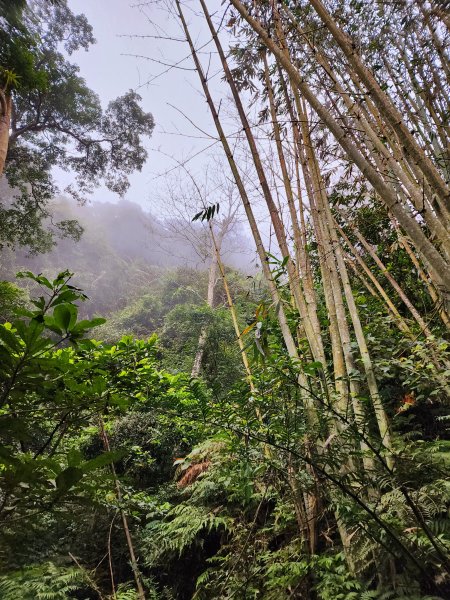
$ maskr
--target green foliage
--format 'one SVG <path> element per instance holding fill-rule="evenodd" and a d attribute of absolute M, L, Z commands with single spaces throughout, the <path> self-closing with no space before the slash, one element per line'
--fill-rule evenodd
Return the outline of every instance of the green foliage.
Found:
<path fill-rule="evenodd" d="M 12 6 L 4 10 L 7 16 L 0 29 L 0 84 L 4 93 L 9 93 L 13 90 L 20 90 L 25 93 L 33 90 L 43 93 L 47 84 L 47 79 L 45 71 L 40 63 L 43 57 L 37 36 L 27 29 L 22 20 L 23 12 L 17 7 L 15 11 Z"/>
<path fill-rule="evenodd" d="M 192 221 L 195 221 L 200 220 L 203 222 L 204 220 L 208 221 L 208 222 L 214 218 L 215 214 L 218 214 L 220 206 L 218 202 L 217 204 L 212 205 L 207 207 L 203 210 L 199 212 L 193 217 Z"/>
<path fill-rule="evenodd" d="M 64 430 L 69 425 L 72 413 L 83 406 L 89 397 L 92 402 L 102 387 L 101 380 L 97 378 L 83 384 L 87 363 L 81 364 L 75 360 L 75 347 L 84 343 L 83 338 L 87 331 L 104 320 L 100 319 L 77 321 L 77 301 L 84 301 L 85 296 L 79 289 L 70 284 L 71 274 L 67 271 L 60 273 L 53 282 L 42 276 L 36 276 L 31 273 L 19 273 L 19 277 L 28 277 L 41 286 L 42 294 L 39 298 L 31 301 L 34 310 L 19 308 L 15 319 L 0 325 L 0 380 L 1 462 L 0 479 L 4 496 L 3 511 L 16 511 L 23 502 L 30 506 L 40 497 L 52 496 L 59 498 L 79 482 L 92 468 L 111 462 L 113 456 L 103 455 L 100 462 L 74 460 L 73 454 L 56 458 L 48 450 L 55 452 L 61 440 L 60 430 Z M 72 348 L 60 348 L 67 343 L 72 344 Z M 38 415 L 45 415 L 45 419 L 36 421 Z"/>
<path fill-rule="evenodd" d="M 3 321 L 8 321 L 13 317 L 14 313 L 17 309 L 25 306 L 26 296 L 24 290 L 9 282 L 5 281 L 0 281 L 0 319 Z"/>
<path fill-rule="evenodd" d="M 106 324 L 99 329 L 99 333 L 103 339 L 111 342 L 121 338 L 125 334 L 132 335 L 138 338 L 143 338 L 147 336 L 151 333 L 160 331 L 162 324 L 165 311 L 163 306 L 162 299 L 157 296 L 150 294 L 145 294 L 129 304 L 121 310 L 113 314 Z"/>
<path fill-rule="evenodd" d="M 189 372 L 192 367 L 200 333 L 203 327 L 207 327 L 208 333 L 204 354 L 202 375 L 217 394 L 229 389 L 230 384 L 241 377 L 241 361 L 235 342 L 235 337 L 229 313 L 226 309 L 211 309 L 206 306 L 184 304 L 176 307 L 166 315 L 161 334 L 161 343 L 164 359 L 164 364 L 167 368 L 180 370 Z"/>
<path fill-rule="evenodd" d="M 66 600 L 71 597 L 74 597 L 74 592 L 85 591 L 88 589 L 87 581 L 84 572 L 74 567 L 59 567 L 51 562 L 32 567 L 28 567 L 24 570 L 11 573 L 6 576 L 0 577 L 0 594 L 3 600 L 55 600 Z"/>
<path fill-rule="evenodd" d="M 333 336 L 332 294 L 338 320 L 349 310 L 349 294 L 340 305 L 335 276 L 329 291 L 322 276 L 338 256 L 335 242 L 324 260 L 321 236 L 311 231 L 323 217 L 323 234 L 333 220 L 306 211 L 304 244 L 311 269 L 324 353 L 319 362 L 312 357 L 290 287 L 306 282 L 288 281 L 288 256 L 266 255 L 281 302 L 275 307 L 263 289 L 250 291 L 240 275 L 228 272 L 251 373 L 245 377 L 223 290 L 218 285 L 214 308 L 205 307 L 207 275 L 186 269 L 171 273 L 145 268 L 120 246 L 127 233 L 121 218 L 109 239 L 95 231 L 88 242 L 97 253 L 81 262 L 82 275 L 98 293 L 98 304 L 81 312 L 86 296 L 67 271 L 58 274 L 23 272 L 18 276 L 29 285 L 29 303 L 10 284 L 0 286 L 0 307 L 5 310 L 0 328 L 0 596 L 7 598 L 92 598 L 136 600 L 135 573 L 139 571 L 149 599 L 320 600 L 442 600 L 450 595 L 450 519 L 448 381 L 450 359 L 439 312 L 388 216 L 375 194 L 317 123 L 311 127 L 311 138 L 335 216 L 383 287 L 390 282 L 352 228 L 356 225 L 426 319 L 433 334 L 426 339 L 398 295 L 392 300 L 411 332 L 400 332 L 382 302 L 351 273 L 351 285 L 374 366 L 380 398 L 374 393 L 367 359 L 354 340 L 357 322 Z M 121 195 L 127 189 L 129 173 L 143 166 L 146 156 L 141 139 L 153 131 L 153 118 L 140 109 L 140 99 L 133 90 L 103 108 L 68 56 L 94 42 L 87 19 L 72 13 L 66 0 L 32 2 L 0 0 L 0 93 L 15 106 L 5 173 L 10 187 L 2 193 L 0 247 L 27 244 L 35 251 L 51 248 L 54 233 L 78 238 L 82 231 L 70 214 L 54 220 L 48 203 L 57 191 L 51 173 L 56 166 L 70 170 L 76 181 L 67 191 L 80 200 L 101 183 Z M 424 32 L 417 37 L 425 62 L 416 55 L 412 15 L 427 11 L 427 28 L 438 43 L 447 41 L 440 13 L 409 2 L 392 10 L 364 11 L 365 2 L 327 2 L 335 20 L 358 37 L 358 48 L 386 91 L 394 82 L 405 99 L 418 101 L 419 113 L 407 117 L 428 158 L 445 171 L 444 128 L 433 134 L 435 120 L 444 120 L 439 69 L 442 51 L 432 50 Z M 252 82 L 261 77 L 261 43 L 234 14 L 228 25 L 249 39 L 231 50 L 238 84 L 257 105 L 267 92 Z M 314 31 L 314 46 L 333 52 L 327 27 L 320 27 L 310 3 L 286 3 L 308 32 Z M 301 45 L 294 44 L 294 28 L 286 28 L 286 41 L 313 87 L 320 81 Z M 271 68 L 285 142 L 293 120 L 283 104 L 285 84 L 272 61 Z M 402 59 L 385 74 L 394 51 L 386 45 L 388 20 L 394 20 L 404 39 Z M 298 360 L 288 354 L 277 318 L 282 305 L 297 343 Z M 200 378 L 189 377 L 200 333 L 207 332 Z M 380 438 L 378 399 L 386 410 L 391 426 L 389 449 Z M 260 2 L 257 8 L 270 34 L 275 34 L 272 3 Z M 219 204 L 205 205 L 192 221 L 211 221 L 219 211 Z M 334 340 L 341 344 L 347 377 L 334 381 L 341 358 Z M 426 215 L 416 214 L 416 224 L 434 244 L 434 233 L 426 230 Z M 112 312 L 109 324 L 93 316 L 98 306 Z M 380 138 L 396 161 L 403 150 Z M 395 172 L 381 161 L 376 165 L 383 178 Z M 333 89 L 328 107 L 340 118 L 341 102 L 333 103 Z M 135 210 L 130 221 L 145 228 L 141 213 Z M 431 69 L 434 81 L 431 96 L 424 77 Z M 403 203 L 408 186 L 392 187 Z M 258 116 L 262 127 L 270 116 L 264 107 Z M 352 129 L 354 140 L 364 142 L 358 127 Z M 103 208 L 98 221 L 108 220 L 108 209 Z M 93 331 L 106 342 L 87 338 Z M 309 180 L 304 170 L 300 186 Z M 411 90 L 400 79 L 407 76 Z"/>
<path fill-rule="evenodd" d="M 153 332 L 158 332 L 161 363 L 164 368 L 172 372 L 191 372 L 200 333 L 203 327 L 207 327 L 208 333 L 205 347 L 201 374 L 216 395 L 224 395 L 236 381 L 242 378 L 242 363 L 229 311 L 224 305 L 226 301 L 223 289 L 218 283 L 216 290 L 218 302 L 217 308 L 211 309 L 204 304 L 207 284 L 207 273 L 184 270 L 168 271 L 142 295 L 123 309 L 112 314 L 107 324 L 98 329 L 97 335 L 111 342 L 119 338 L 126 333 L 141 337 L 147 336 Z M 244 320 L 254 308 L 255 303 L 254 296 L 247 291 L 248 284 L 240 274 L 230 271 L 229 277 L 239 316 Z"/>
<path fill-rule="evenodd" d="M 153 564 L 165 559 L 169 555 L 180 555 L 192 546 L 197 540 L 201 545 L 201 536 L 215 530 L 222 530 L 226 532 L 232 530 L 232 519 L 228 517 L 218 516 L 211 512 L 204 511 L 200 507 L 179 505 L 168 511 L 165 522 L 154 522 L 147 526 L 143 534 L 149 542 L 146 546 L 149 552 L 148 559 Z"/>
<path fill-rule="evenodd" d="M 2 532 L 2 553 L 4 565 L 21 566 L 26 556 L 33 559 L 32 546 L 38 545 L 35 539 L 29 551 L 22 549 L 23 559 L 8 553 L 8 548 L 34 536 L 52 537 L 51 530 L 45 529 L 46 513 L 58 505 L 61 522 L 70 521 L 73 510 L 84 505 L 103 513 L 118 509 L 116 495 L 111 493 L 112 483 L 108 468 L 113 461 L 132 478 L 167 453 L 170 466 L 175 447 L 195 444 L 198 426 L 192 425 L 190 434 L 183 414 L 205 404 L 206 395 L 200 382 L 192 382 L 183 374 L 175 375 L 158 370 L 154 364 L 157 352 L 155 335 L 145 342 L 126 337 L 111 346 L 83 339 L 86 332 L 102 323 L 103 319 L 77 320 L 78 302 L 85 300 L 83 292 L 70 283 L 71 274 L 63 271 L 53 282 L 43 276 L 26 272 L 19 275 L 31 280 L 41 288 L 41 296 L 31 300 L 32 309 L 18 309 L 19 315 L 0 328 L 0 350 L 2 354 L 1 389 L 0 483 L 2 498 L 0 518 L 6 526 Z M 148 505 L 138 493 L 124 490 L 121 505 L 132 513 Z M 103 415 L 113 448 L 110 452 L 99 452 L 98 415 Z M 133 429 L 133 415 L 136 423 L 147 423 L 134 443 L 125 426 L 128 420 Z M 48 591 L 43 582 L 42 594 L 59 593 L 59 587 Z M 35 513 L 37 505 L 45 508 L 42 517 Z M 142 436 L 148 436 L 151 430 L 151 442 L 144 443 Z M 31 571 L 27 571 L 24 582 L 32 579 Z M 8 580 L 7 584 L 14 591 L 17 586 Z M 180 428 L 174 427 L 179 412 Z M 123 589 L 124 596 L 132 592 Z M 10 525 L 18 520 L 19 526 Z"/>
<path fill-rule="evenodd" d="M 409 434 L 395 439 L 395 472 L 389 472 L 377 447 L 370 450 L 373 467 L 361 469 L 363 454 L 354 441 L 362 439 L 357 427 L 321 393 L 321 366 L 304 356 L 294 364 L 286 353 L 275 320 L 275 308 L 264 302 L 240 305 L 248 323 L 246 342 L 257 350 L 252 364 L 253 390 L 237 377 L 227 393 L 218 394 L 201 380 L 191 381 L 179 362 L 194 352 L 200 326 L 224 328 L 224 350 L 234 342 L 223 309 L 207 311 L 192 302 L 196 289 L 169 274 L 157 290 L 123 314 L 122 326 L 134 322 L 145 330 L 145 312 L 154 306 L 163 337 L 138 340 L 129 335 L 109 344 L 83 338 L 94 327 L 102 333 L 98 320 L 78 320 L 79 305 L 86 297 L 71 281 L 68 271 L 53 279 L 29 273 L 20 274 L 43 291 L 1 329 L 3 407 L 1 411 L 0 482 L 4 503 L 1 511 L 3 580 L 9 594 L 37 594 L 34 570 L 47 574 L 50 562 L 71 552 L 80 559 L 84 576 L 65 597 L 98 587 L 108 599 L 110 574 L 106 563 L 94 570 L 105 555 L 105 540 L 111 539 L 111 556 L 118 597 L 131 598 L 136 596 L 119 512 L 126 513 L 150 599 L 252 597 L 273 600 L 296 597 L 350 600 L 364 598 L 398 600 L 409 595 L 424 600 L 433 580 L 444 599 L 447 583 L 442 571 L 443 558 L 450 548 L 448 520 L 449 488 L 445 480 L 447 453 L 445 440 L 419 441 Z M 314 499 L 318 539 L 311 553 L 305 508 L 308 497 Z M 51 581 L 41 576 L 42 593 L 59 594 L 65 589 L 56 574 Z M 419 345 L 407 370 L 416 375 L 428 353 Z M 352 540 L 349 548 L 343 553 L 335 515 Z M 105 453 L 99 431 L 100 416 L 112 451 Z M 263 355 L 253 338 L 259 322 L 265 339 L 258 339 Z M 310 421 L 310 402 L 320 410 L 320 419 Z M 325 440 L 322 452 L 315 452 L 311 441 L 318 438 Z M 385 376 L 410 382 L 404 372 L 394 371 Z M 119 497 L 110 468 L 112 461 L 121 492 Z M 421 375 L 414 386 L 417 394 L 426 377 Z M 306 378 L 307 387 L 298 386 L 299 372 Z M 205 363 L 205 381 L 214 366 Z M 192 326 L 192 314 L 200 318 L 197 329 Z M 356 468 L 342 469 L 350 457 Z M 371 443 L 369 417 L 366 442 Z M 17 584 L 18 568 L 24 576 Z M 211 345 L 213 357 L 219 346 Z M 287 316 L 295 324 L 294 312 Z"/>
<path fill-rule="evenodd" d="M 52 173 L 55 166 L 73 172 L 75 179 L 64 191 L 80 201 L 101 183 L 122 196 L 129 186 L 128 177 L 134 170 L 141 170 L 148 155 L 141 142 L 143 137 L 151 135 L 154 126 L 153 115 L 144 112 L 140 106 L 141 96 L 131 90 L 114 100 L 103 110 L 98 97 L 80 76 L 78 66 L 68 61 L 62 51 L 69 55 L 80 49 L 87 50 L 94 41 L 91 28 L 84 15 L 74 15 L 65 0 L 53 3 L 39 0 L 25 7 L 19 20 L 2 21 L 0 25 L 0 85 L 5 93 L 12 98 L 15 118 L 12 122 L 5 173 L 10 189 L 0 207 L 2 226 L 0 233 L 0 246 L 28 245 L 33 251 L 47 250 L 51 244 L 54 233 L 79 239 L 81 232 L 77 222 L 64 220 L 48 228 L 45 221 L 52 215 L 48 204 L 58 192 Z"/>

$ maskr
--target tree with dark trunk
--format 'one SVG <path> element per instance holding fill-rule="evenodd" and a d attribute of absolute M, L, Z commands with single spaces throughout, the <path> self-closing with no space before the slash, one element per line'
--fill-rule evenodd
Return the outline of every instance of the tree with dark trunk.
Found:
<path fill-rule="evenodd" d="M 19 220 L 27 220 L 29 227 L 42 228 L 42 222 L 48 215 L 45 207 L 58 191 L 52 176 L 53 167 L 59 167 L 74 174 L 74 182 L 65 188 L 64 192 L 83 202 L 92 190 L 102 184 L 122 196 L 129 187 L 128 177 L 134 170 L 141 170 L 148 155 L 142 143 L 143 137 L 151 135 L 154 125 L 153 116 L 141 108 L 139 95 L 131 90 L 113 101 L 104 110 L 98 97 L 86 84 L 80 75 L 78 66 L 67 59 L 75 50 L 88 49 L 94 41 L 92 29 L 84 15 L 75 15 L 64 1 L 56 3 L 34 0 L 26 5 L 22 11 L 0 21 L 0 175 L 4 175 L 13 193 L 9 201 L 0 204 L 4 226 L 0 236 L 0 242 L 13 245 L 21 241 L 13 234 Z M 74 224 L 62 223 L 59 228 L 60 233 L 76 235 L 77 230 Z"/>

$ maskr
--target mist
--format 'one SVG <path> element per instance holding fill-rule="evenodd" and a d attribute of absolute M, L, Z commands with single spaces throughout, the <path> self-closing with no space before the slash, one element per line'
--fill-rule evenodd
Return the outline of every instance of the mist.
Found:
<path fill-rule="evenodd" d="M 32 255 L 27 248 L 20 248 L 13 251 L 7 248 L 3 249 L 0 270 L 0 279 L 14 281 L 16 272 L 26 270 L 52 277 L 61 271 L 67 269 L 74 273 L 73 282 L 85 291 L 90 300 L 81 307 L 81 312 L 86 315 L 101 314 L 106 315 L 127 305 L 132 299 L 145 292 L 151 284 L 169 270 L 183 268 L 203 271 L 209 267 L 209 255 L 194 244 L 186 233 L 190 230 L 197 234 L 207 230 L 201 225 L 187 221 L 180 222 L 175 218 L 159 218 L 136 203 L 124 199 L 117 203 L 97 202 L 82 206 L 70 200 L 61 198 L 54 201 L 52 209 L 52 220 L 76 219 L 84 230 L 79 242 L 69 238 L 56 239 L 52 251 Z M 254 254 L 251 243 L 241 225 L 237 222 L 224 240 L 222 252 L 224 262 L 230 267 L 247 274 L 255 272 Z"/>

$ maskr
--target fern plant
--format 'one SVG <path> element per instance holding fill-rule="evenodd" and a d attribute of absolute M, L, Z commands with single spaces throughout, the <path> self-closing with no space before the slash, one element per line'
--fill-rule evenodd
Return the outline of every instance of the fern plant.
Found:
<path fill-rule="evenodd" d="M 60 567 L 51 562 L 40 565 L 31 566 L 19 571 L 13 572 L 0 578 L 0 597 L 4 600 L 65 600 L 75 597 L 73 593 L 89 589 L 89 585 L 84 572 L 76 568 L 68 567 Z"/>
<path fill-rule="evenodd" d="M 225 531 L 231 531 L 233 527 L 233 518 L 226 516 L 221 516 L 203 507 L 181 504 L 172 508 L 168 513 L 165 520 L 153 522 L 146 527 L 143 537 L 143 543 L 149 554 L 149 563 L 156 563 L 167 554 L 181 556 L 185 550 L 195 543 L 202 544 L 202 534 L 206 534 L 214 530 L 221 529 Z"/>

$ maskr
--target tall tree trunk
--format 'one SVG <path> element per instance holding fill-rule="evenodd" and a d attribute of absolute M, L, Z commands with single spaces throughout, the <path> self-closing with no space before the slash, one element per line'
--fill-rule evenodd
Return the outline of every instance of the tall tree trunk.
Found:
<path fill-rule="evenodd" d="M 178 12 L 194 62 L 199 77 L 220 139 L 232 173 L 241 197 L 255 243 L 260 260 L 264 275 L 268 284 L 273 303 L 279 307 L 278 318 L 283 337 L 290 356 L 294 358 L 299 358 L 294 340 L 289 328 L 282 303 L 280 298 L 267 261 L 267 256 L 249 198 L 238 169 L 231 149 L 221 123 L 218 112 L 213 101 L 204 72 L 194 47 L 181 7 L 179 0 L 176 1 Z"/>
<path fill-rule="evenodd" d="M 225 135 L 216 109 L 212 100 L 208 85 L 193 45 L 181 8 L 179 0 L 176 0 L 178 11 L 203 88 L 209 106 L 221 141 L 237 186 L 239 190 L 254 238 L 270 293 L 277 312 L 278 321 L 289 355 L 293 360 L 298 361 L 299 355 L 287 321 L 282 302 L 268 264 L 267 255 L 264 249 L 252 208 L 246 192 L 227 139 Z M 290 281 L 300 292 L 298 274 L 293 273 L 294 266 L 286 249 L 286 242 L 281 222 L 271 196 L 263 170 L 262 165 L 258 173 L 271 214 L 276 220 L 278 239 L 285 239 L 281 247 L 284 256 L 289 256 Z M 317 516 L 317 501 L 307 493 L 305 500 L 308 512 L 310 538 L 309 542 L 313 552 L 316 545 L 316 536 L 315 531 Z M 227 63 L 205 4 L 202 0 L 201 2 L 203 10 L 222 61 L 223 66 L 231 87 L 237 93 L 229 71 Z M 308 421 L 312 427 L 317 421 L 316 411 L 308 391 L 305 396 L 305 404 Z M 248 135 L 248 139 L 257 170 L 260 163 L 253 137 Z M 298 377 L 302 395 L 308 388 L 308 382 L 304 373 L 300 372 Z M 236 104 L 241 113 L 241 117 L 246 122 L 245 114 L 238 97 Z M 315 339 L 310 330 L 310 340 L 312 344 Z M 321 362 L 325 367 L 325 359 L 324 355 Z M 247 121 L 247 133 L 251 132 Z M 305 309 L 301 313 L 305 315 Z"/>
<path fill-rule="evenodd" d="M 206 304 L 210 309 L 214 308 L 214 294 L 217 277 L 218 262 L 215 244 L 212 244 L 212 249 L 211 261 L 208 276 L 208 284 Z M 197 378 L 200 373 L 206 344 L 208 335 L 208 328 L 205 324 L 201 329 L 197 346 L 197 349 L 191 373 L 191 378 Z M 222 239 L 220 235 L 217 252 L 220 252 L 220 248 Z"/>
<path fill-rule="evenodd" d="M 389 421 L 381 400 L 375 375 L 372 362 L 354 298 L 343 254 L 334 224 L 330 208 L 327 202 L 324 207 L 327 214 L 327 221 L 329 226 L 330 234 L 346 299 L 349 312 L 359 349 L 366 377 L 366 380 L 381 438 L 383 444 L 390 452 L 392 447 Z M 363 419 L 363 412 L 358 406 L 359 414 L 355 412 L 355 417 L 362 425 Z M 393 465 L 392 459 L 388 456 L 387 462 L 389 466 Z"/>
<path fill-rule="evenodd" d="M 0 89 L 0 178 L 3 173 L 5 165 L 8 149 L 9 141 L 12 106 L 12 99 L 10 95 L 6 94 Z"/>
<path fill-rule="evenodd" d="M 326 290 L 326 284 L 330 288 L 329 295 L 331 296 L 327 303 L 331 323 L 336 320 L 338 339 L 332 341 L 334 361 L 338 354 L 335 345 L 340 345 L 339 351 L 344 357 L 346 374 L 340 375 L 340 379 L 349 380 L 353 412 L 360 432 L 364 433 L 365 412 L 360 400 L 360 386 L 351 375 L 358 370 L 353 353 L 351 337 L 342 292 L 343 288 L 365 371 L 367 384 L 383 443 L 387 449 L 391 447 L 387 417 L 381 404 L 376 382 L 349 281 L 348 276 L 336 233 L 332 225 L 332 218 L 325 186 L 311 139 L 306 110 L 301 104 L 300 99 L 296 97 L 304 145 L 314 190 L 310 201 L 311 209 L 316 225 L 316 232 L 319 254 L 323 254 L 321 261 L 322 280 Z M 363 459 L 367 471 L 373 467 L 372 460 L 365 455 Z M 345 415 L 348 408 L 345 403 L 341 408 Z M 362 442 L 361 447 L 364 452 L 368 450 L 366 444 Z"/>
<path fill-rule="evenodd" d="M 431 231 L 442 242 L 448 258 L 450 250 L 450 235 L 446 227 L 433 212 L 432 207 L 424 193 L 423 186 L 419 186 L 412 178 L 408 177 L 401 165 L 405 161 L 397 154 L 397 159 L 392 155 L 386 145 L 386 141 L 394 149 L 399 146 L 392 140 L 392 136 L 383 126 L 381 131 L 377 133 L 367 117 L 363 106 L 352 100 L 350 95 L 339 82 L 329 62 L 320 50 L 309 40 L 308 36 L 296 21 L 296 28 L 300 35 L 300 39 L 307 41 L 309 47 L 314 53 L 315 58 L 332 82 L 349 112 L 355 116 L 367 136 L 366 141 L 376 160 L 379 155 L 385 161 L 386 165 L 399 180 L 405 188 L 409 195 L 414 208 L 422 215 Z M 284 40 L 280 34 L 282 47 L 287 48 Z M 378 118 L 378 127 L 383 125 Z M 391 172 L 387 175 L 391 178 Z M 289 57 L 287 49 L 285 52 Z M 419 176 L 419 181 L 423 180 Z"/>
<path fill-rule="evenodd" d="M 255 140 L 249 123 L 236 85 L 227 60 L 204 0 L 200 0 L 201 5 L 221 61 L 225 76 L 230 88 L 244 131 L 251 153 L 255 168 L 262 191 L 272 222 L 278 245 L 281 251 L 283 258 L 287 258 L 286 267 L 297 307 L 314 359 L 322 363 L 325 369 L 326 362 L 324 354 L 307 310 L 306 303 L 296 267 L 290 254 L 282 221 L 272 196 Z"/>
<path fill-rule="evenodd" d="M 260 260 L 264 275 L 267 282 L 272 300 L 274 304 L 278 308 L 277 312 L 278 320 L 284 341 L 290 357 L 296 360 L 298 359 L 298 354 L 296 345 L 288 324 L 286 316 L 281 299 L 271 273 L 267 260 L 267 253 L 264 247 L 253 210 L 227 138 L 225 134 L 215 105 L 211 95 L 207 81 L 192 40 L 179 0 L 175 0 L 179 17 L 185 34 L 198 75 L 222 145 L 237 187 L 242 200 Z"/>
<path fill-rule="evenodd" d="M 365 141 L 375 157 L 380 156 L 389 168 L 405 187 L 411 199 L 413 206 L 420 213 L 427 223 L 431 231 L 441 240 L 448 252 L 450 248 L 450 236 L 445 226 L 435 215 L 426 195 L 424 197 L 423 184 L 418 185 L 416 181 L 409 177 L 404 170 L 405 162 L 399 153 L 397 142 L 382 123 L 378 112 L 370 99 L 365 99 L 377 117 L 376 125 L 381 130 L 377 133 L 374 128 L 374 124 L 370 122 L 363 105 L 351 99 L 351 95 L 342 87 L 337 78 L 330 63 L 321 51 L 309 38 L 307 34 L 296 21 L 296 27 L 301 39 L 306 41 L 309 50 L 314 52 L 314 57 L 330 79 L 350 114 L 355 116 L 367 137 Z M 277 30 L 284 51 L 288 58 L 290 54 L 279 26 Z M 364 93 L 358 81 L 353 80 L 360 96 Z M 387 141 L 394 152 L 394 157 L 387 148 Z M 419 177 L 418 181 L 422 182 L 424 178 Z M 432 195 L 430 190 L 428 196 Z"/>
<path fill-rule="evenodd" d="M 269 104 L 277 150 L 287 200 L 289 209 L 297 254 L 297 267 L 301 276 L 303 290 L 307 313 L 312 325 L 320 354 L 320 356 L 325 357 L 322 339 L 322 334 L 318 314 L 316 298 L 313 288 L 309 265 L 306 258 L 306 246 L 303 241 L 302 234 L 297 214 L 291 182 L 288 171 L 281 136 L 281 129 L 279 124 L 273 88 L 269 74 L 269 68 L 266 55 L 264 51 L 263 56 L 265 71 L 265 80 L 268 93 Z"/>

